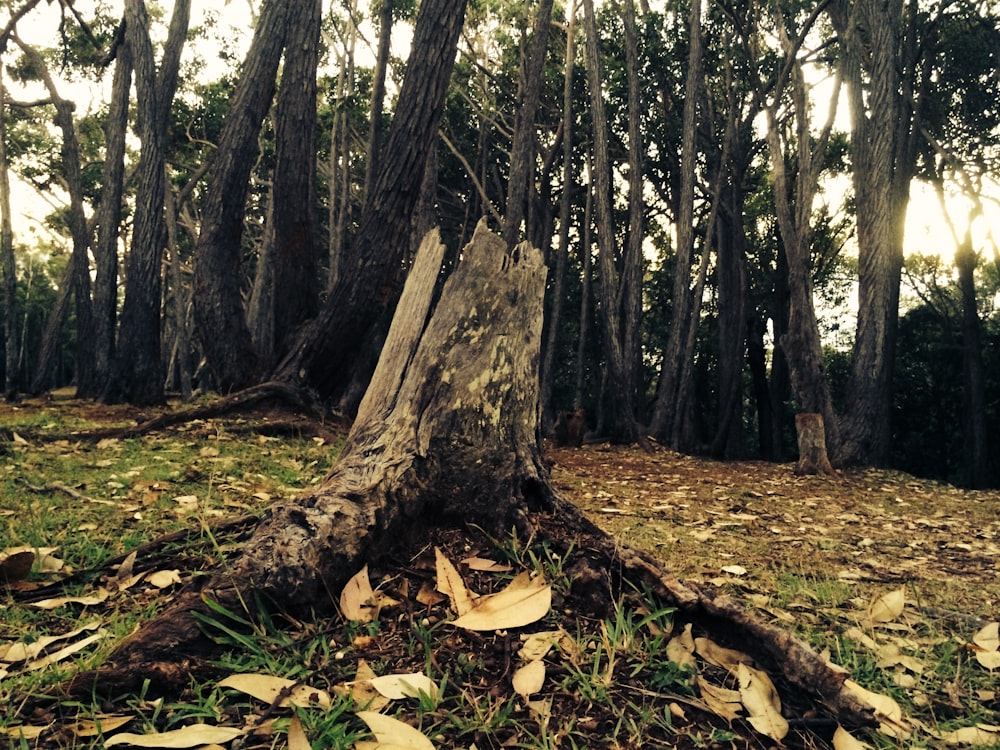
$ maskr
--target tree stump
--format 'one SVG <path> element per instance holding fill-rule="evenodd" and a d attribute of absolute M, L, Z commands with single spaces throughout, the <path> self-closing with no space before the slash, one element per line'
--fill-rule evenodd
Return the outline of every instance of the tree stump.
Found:
<path fill-rule="evenodd" d="M 701 628 L 744 642 L 791 685 L 826 705 L 842 722 L 854 725 L 871 721 L 871 711 L 842 689 L 846 673 L 829 665 L 788 632 L 758 620 L 734 601 L 684 585 L 645 554 L 622 546 L 552 491 L 541 453 L 538 426 L 538 376 L 545 270 L 541 252 L 523 244 L 511 250 L 481 222 L 437 300 L 433 294 L 445 250 L 434 232 L 424 240 L 409 275 L 378 366 L 338 462 L 320 486 L 291 501 L 273 505 L 238 557 L 213 574 L 201 590 L 182 593 L 166 611 L 120 644 L 103 668 L 74 677 L 66 687 L 70 695 L 138 691 L 147 679 L 161 692 L 181 692 L 193 677 L 211 672 L 205 656 L 210 645 L 200 630 L 197 613 L 209 613 L 208 600 L 237 613 L 255 596 L 278 610 L 295 614 L 332 608 L 344 583 L 366 562 L 425 541 L 429 527 L 474 524 L 500 536 L 514 529 L 548 539 L 571 559 L 575 586 L 583 586 L 599 606 L 628 579 L 645 585 Z"/>
<path fill-rule="evenodd" d="M 797 475 L 818 474 L 834 475 L 835 473 L 828 457 L 823 416 L 818 413 L 800 413 L 795 415 L 795 420 L 799 457 L 795 471 Z"/>

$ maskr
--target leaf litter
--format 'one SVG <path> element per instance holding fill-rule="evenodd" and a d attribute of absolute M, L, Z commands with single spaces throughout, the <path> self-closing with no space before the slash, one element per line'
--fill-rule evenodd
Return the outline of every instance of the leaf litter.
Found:
<path fill-rule="evenodd" d="M 789 466 L 709 462 L 658 450 L 650 454 L 631 449 L 590 446 L 581 450 L 552 450 L 554 480 L 561 491 L 621 540 L 654 551 L 677 576 L 738 596 L 762 616 L 794 630 L 853 671 L 864 666 L 871 691 L 848 683 L 876 707 L 883 731 L 900 743 L 985 746 L 1000 743 L 1000 708 L 993 685 L 997 648 L 998 493 L 972 493 L 890 472 L 850 472 L 835 478 L 795 477 Z M 400 596 L 397 572 L 378 570 L 379 584 L 358 603 L 375 634 L 341 644 L 337 660 L 314 670 L 315 683 L 292 681 L 311 695 L 350 696 L 355 705 L 414 716 L 398 705 L 407 680 L 427 680 L 410 692 L 430 696 L 426 659 L 407 656 L 402 645 L 413 618 L 425 620 L 435 632 L 429 663 L 472 661 L 486 670 L 445 687 L 445 695 L 488 696 L 515 702 L 540 732 L 572 714 L 580 736 L 606 737 L 618 715 L 602 702 L 570 700 L 564 692 L 567 671 L 589 658 L 573 651 L 589 641 L 565 634 L 582 621 L 561 593 L 552 597 L 551 584 L 525 573 L 518 583 L 488 545 L 470 548 L 468 536 L 434 539 L 455 572 L 439 575 L 434 561 L 413 564 L 412 597 Z M 687 628 L 671 634 L 664 647 L 672 662 L 689 670 L 691 692 L 662 690 L 676 732 L 665 746 L 695 746 L 723 736 L 736 747 L 821 746 L 818 734 L 804 731 L 796 705 L 783 706 L 767 673 L 746 660 L 717 657 L 724 648 L 738 654 L 738 644 L 708 646 Z M 131 570 L 143 557 L 124 562 L 79 597 L 65 597 L 57 607 L 82 607 L 80 614 L 123 605 L 125 595 L 148 601 L 169 596 L 170 586 L 196 570 L 190 563 L 175 568 L 153 554 L 144 563 L 145 581 Z M 177 493 L 172 486 L 121 474 L 107 481 L 104 494 L 84 485 L 65 486 L 99 508 L 108 503 L 128 515 L 155 508 L 171 497 L 194 496 L 197 516 L 206 492 Z M 230 473 L 222 483 L 212 469 L 223 464 L 216 445 L 197 447 L 194 465 L 206 466 L 216 489 L 226 485 L 226 505 L 251 509 L 294 490 Z M 222 741 L 255 729 L 222 714 L 217 738 L 199 721 L 175 735 L 159 730 L 163 742 Z M 382 724 L 370 746 L 450 747 L 413 729 L 397 737 Z M 9 727 L 10 736 L 61 737 L 81 720 L 51 716 L 46 724 Z M 649 686 L 613 670 L 610 701 L 629 702 Z M 26 430 L 17 449 L 65 456 L 87 449 L 72 440 L 41 447 Z M 527 601 L 542 619 L 495 620 L 507 588 L 513 588 L 512 611 Z M 46 658 L 95 635 L 64 628 L 66 644 L 49 641 L 33 658 Z M 865 737 L 834 726 L 825 737 L 834 748 L 863 747 Z M 477 732 L 462 744 L 482 748 L 514 741 L 513 734 Z M 952 648 L 956 665 L 948 680 L 926 676 L 942 670 L 935 654 Z M 480 609 L 483 630 L 464 631 L 461 618 L 491 602 L 497 611 Z M 29 586 L 73 572 L 43 571 L 34 563 Z M 0 657 L 30 642 L 0 637 Z M 396 685 L 388 699 L 372 686 L 372 681 Z M 368 656 L 376 656 L 380 674 L 362 672 Z M 154 436 L 157 446 L 169 456 L 172 437 Z M 273 727 L 265 721 L 255 731 L 273 743 Z M 123 440 L 103 445 L 110 454 L 122 454 Z M 300 747 L 308 731 L 297 724 L 293 743 Z M 6 661 L 0 665 L 17 673 L 27 661 Z M 153 577 L 166 574 L 166 592 L 155 588 Z M 73 500 L 73 494 L 55 487 L 49 491 Z M 304 469 L 308 462 L 292 458 L 288 465 Z M 131 735 L 117 734 L 117 743 L 131 742 Z M 292 747 L 293 724 L 284 730 Z M 17 575 L 8 588 L 24 585 Z"/>

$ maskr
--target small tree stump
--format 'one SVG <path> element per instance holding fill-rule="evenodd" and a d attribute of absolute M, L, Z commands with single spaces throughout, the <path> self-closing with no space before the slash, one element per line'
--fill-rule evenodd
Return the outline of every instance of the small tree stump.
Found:
<path fill-rule="evenodd" d="M 828 457 L 826 443 L 824 421 L 822 415 L 818 413 L 800 413 L 795 415 L 795 420 L 799 457 L 795 472 L 799 475 L 819 474 L 834 475 L 835 472 Z"/>

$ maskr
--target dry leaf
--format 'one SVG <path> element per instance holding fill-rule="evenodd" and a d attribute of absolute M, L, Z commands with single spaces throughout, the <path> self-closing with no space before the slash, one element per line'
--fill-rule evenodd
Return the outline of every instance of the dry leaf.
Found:
<path fill-rule="evenodd" d="M 353 621 L 370 622 L 377 618 L 377 608 L 373 605 L 375 601 L 375 594 L 371 586 L 368 573 L 368 566 L 366 565 L 346 583 L 340 597 L 340 608 L 346 618 Z"/>
<path fill-rule="evenodd" d="M 156 571 L 152 573 L 147 577 L 147 581 L 154 587 L 162 589 L 181 582 L 179 570 L 175 569 L 171 570 L 166 570 Z"/>
<path fill-rule="evenodd" d="M 976 660 L 984 667 L 991 670 L 1000 668 L 1000 624 L 992 622 L 979 630 L 973 637 L 971 647 L 974 652 Z"/>
<path fill-rule="evenodd" d="M 79 720 L 67 728 L 78 737 L 94 737 L 102 734 L 107 734 L 124 725 L 133 720 L 134 716 L 108 715 L 100 715 L 90 719 Z"/>
<path fill-rule="evenodd" d="M 779 742 L 788 734 L 789 724 L 780 713 L 780 702 L 776 689 L 767 674 L 741 663 L 738 668 L 739 691 L 741 700 L 747 711 L 747 719 L 757 731 Z"/>
<path fill-rule="evenodd" d="M 369 678 L 367 682 L 381 695 L 392 700 L 400 700 L 408 697 L 413 698 L 419 698 L 421 693 L 436 698 L 438 692 L 437 685 L 427 675 L 420 673 L 401 673 Z"/>
<path fill-rule="evenodd" d="M 453 564 L 439 549 L 435 547 L 437 586 L 437 590 L 449 597 L 452 607 L 457 615 L 461 616 L 472 610 L 475 605 L 475 598 L 467 588 L 464 581 Z"/>
<path fill-rule="evenodd" d="M 270 705 L 274 702 L 283 691 L 287 692 L 278 705 L 283 707 L 292 706 L 317 706 L 328 709 L 332 703 L 330 696 L 326 692 L 288 679 L 266 674 L 252 673 L 240 673 L 231 675 L 218 683 L 218 687 L 231 688 L 247 694 Z"/>
<path fill-rule="evenodd" d="M 29 606 L 47 610 L 55 609 L 66 604 L 79 604 L 84 606 L 95 605 L 102 603 L 110 596 L 110 592 L 103 588 L 99 588 L 97 593 L 89 596 L 71 597 L 60 597 L 48 599 L 30 603 Z"/>
<path fill-rule="evenodd" d="M 244 734 L 244 730 L 231 727 L 224 727 L 202 724 L 194 724 L 175 730 L 160 733 L 142 734 L 125 733 L 117 734 L 105 740 L 105 748 L 122 744 L 128 744 L 140 747 L 153 748 L 189 748 L 215 743 L 219 744 L 226 743 Z"/>
<path fill-rule="evenodd" d="M 834 750 L 864 750 L 870 748 L 871 746 L 858 740 L 842 727 L 838 725 L 832 739 L 832 743 Z"/>
<path fill-rule="evenodd" d="M 742 652 L 720 646 L 708 638 L 700 637 L 694 640 L 696 653 L 711 664 L 735 673 L 740 664 L 753 664 L 752 657 Z"/>
<path fill-rule="evenodd" d="M 535 579 L 526 573 L 521 573 L 502 591 L 489 597 L 482 597 L 474 608 L 450 624 L 473 631 L 495 630 L 523 626 L 538 621 L 550 611 L 552 597 L 551 586 L 547 585 L 540 579 Z"/>
<path fill-rule="evenodd" d="M 427 737 L 411 726 L 397 719 L 373 711 L 361 711 L 356 714 L 369 728 L 375 736 L 379 743 L 373 747 L 386 746 L 394 748 L 409 748 L 415 750 L 434 750 L 434 746 Z"/>
<path fill-rule="evenodd" d="M 904 590 L 899 588 L 882 596 L 872 602 L 869 608 L 869 616 L 870 622 L 874 624 L 881 623 L 888 623 L 893 621 L 899 617 L 903 610 L 905 601 Z"/>
<path fill-rule="evenodd" d="M 10 644 L 5 648 L 0 648 L 0 660 L 12 663 L 24 661 L 35 658 L 51 645 L 60 641 L 72 639 L 84 632 L 98 629 L 100 625 L 99 621 L 94 621 L 64 634 L 43 636 L 31 643 L 17 642 Z"/>
<path fill-rule="evenodd" d="M 416 597 L 417 602 L 428 607 L 434 606 L 448 598 L 445 595 L 437 591 L 431 583 L 424 581 Z"/>
<path fill-rule="evenodd" d="M 1000 741 L 1000 727 L 989 725 L 980 725 L 972 727 L 965 727 L 940 735 L 940 739 L 949 744 L 959 744 L 977 746 L 988 746 L 995 747 Z"/>
<path fill-rule="evenodd" d="M 355 704 L 368 710 L 378 711 L 385 707 L 390 701 L 376 690 L 371 684 L 371 680 L 377 677 L 365 659 L 359 659 L 354 681 L 342 686 L 347 688 Z"/>
<path fill-rule="evenodd" d="M 461 561 L 468 569 L 483 572 L 509 572 L 513 568 L 508 564 L 501 563 L 490 559 L 478 557 L 469 557 Z"/>
<path fill-rule="evenodd" d="M 287 750 L 312 750 L 310 743 L 298 716 L 292 716 L 287 731 Z"/>
<path fill-rule="evenodd" d="M 898 739 L 907 739 L 911 733 L 910 727 L 903 717 L 902 710 L 898 704 L 890 697 L 866 690 L 856 683 L 846 679 L 841 689 L 851 692 L 861 700 L 874 709 L 876 719 L 880 722 L 879 729 L 883 733 Z"/>
<path fill-rule="evenodd" d="M 694 655 L 695 645 L 692 633 L 692 626 L 689 622 L 685 627 L 682 633 L 674 637 L 667 643 L 666 650 L 667 656 L 670 661 L 685 666 L 696 667 L 696 660 Z"/>
<path fill-rule="evenodd" d="M 66 646 L 54 653 L 40 658 L 30 662 L 24 667 L 28 671 L 33 671 L 47 667 L 51 664 L 56 663 L 73 655 L 101 639 L 105 631 L 100 629 L 97 633 Z"/>
<path fill-rule="evenodd" d="M 696 675 L 694 681 L 702 700 L 712 712 L 728 721 L 732 721 L 739 717 L 743 708 L 740 695 L 738 691 L 727 689 L 711 684 L 700 675 Z"/>
<path fill-rule="evenodd" d="M 558 643 L 565 633 L 561 630 L 555 630 L 523 635 L 520 637 L 524 643 L 518 653 L 521 658 L 527 662 L 542 659 L 554 645 Z"/>
<path fill-rule="evenodd" d="M 525 698 L 540 691 L 544 682 L 546 671 L 544 662 L 540 660 L 534 660 L 516 670 L 512 678 L 512 684 L 515 692 Z"/>

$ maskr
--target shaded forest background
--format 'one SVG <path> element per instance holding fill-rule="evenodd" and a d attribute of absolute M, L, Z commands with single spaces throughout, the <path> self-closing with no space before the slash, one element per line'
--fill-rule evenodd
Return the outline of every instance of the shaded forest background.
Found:
<path fill-rule="evenodd" d="M 551 433 L 559 411 L 583 408 L 591 436 L 632 443 L 647 434 L 677 450 L 726 458 L 795 459 L 797 413 L 820 413 L 834 464 L 889 466 L 971 487 L 997 486 L 1000 461 L 1000 253 L 991 235 L 971 230 L 988 223 L 1000 149 L 1000 10 L 995 3 L 850 0 L 636 4 L 631 0 L 579 5 L 443 0 L 322 3 L 311 0 L 226 5 L 193 27 L 190 3 L 59 3 L 59 21 L 45 45 L 26 42 L 17 30 L 53 7 L 30 0 L 4 5 L 0 170 L 5 338 L 2 371 L 8 400 L 72 384 L 80 397 L 145 405 L 279 382 L 300 388 L 339 412 L 352 415 L 367 384 L 413 251 L 433 225 L 449 249 L 442 280 L 483 215 L 511 245 L 524 238 L 544 251 L 548 273 L 541 393 L 542 427 Z M 910 188 L 919 183 L 940 195 L 952 243 L 939 257 L 905 256 L 903 228 Z M 21 202 L 42 200 L 51 208 L 41 231 L 15 233 L 12 218 Z M 222 18 L 247 9 L 248 47 L 232 45 Z M 413 32 L 408 60 L 394 58 L 390 39 Z M 74 102 L 79 87 L 97 83 L 103 99 Z"/>

